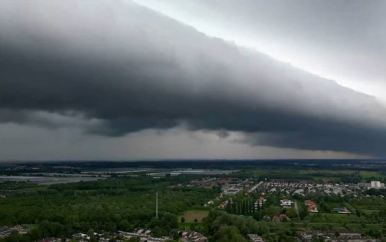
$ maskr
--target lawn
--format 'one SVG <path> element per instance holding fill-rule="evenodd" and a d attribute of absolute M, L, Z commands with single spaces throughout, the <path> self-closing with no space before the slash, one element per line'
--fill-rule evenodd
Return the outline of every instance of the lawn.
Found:
<path fill-rule="evenodd" d="M 186 218 L 185 219 L 185 223 L 194 223 L 196 218 L 198 223 L 202 222 L 202 219 L 208 216 L 209 211 L 207 210 L 189 210 L 185 212 L 184 213 L 184 214 L 179 216 L 178 219 L 180 222 L 182 217 Z"/>
<path fill-rule="evenodd" d="M 34 229 L 38 227 L 36 224 L 22 224 L 22 226 L 30 229 Z"/>

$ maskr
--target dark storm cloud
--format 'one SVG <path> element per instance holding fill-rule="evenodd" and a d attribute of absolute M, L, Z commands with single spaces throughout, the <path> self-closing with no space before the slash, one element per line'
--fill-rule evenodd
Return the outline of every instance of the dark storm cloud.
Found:
<path fill-rule="evenodd" d="M 240 48 L 219 39 L 210 38 L 189 27 L 132 3 L 106 1 L 4 1 L 0 3 L 0 109 L 9 111 L 1 113 L 0 121 L 21 123 L 33 120 L 31 112 L 43 112 L 48 115 L 82 113 L 82 120 L 94 120 L 96 125 L 87 128 L 88 132 L 114 136 L 149 128 L 160 129 L 171 128 L 182 124 L 193 130 L 212 130 L 219 131 L 220 136 L 228 131 L 240 131 L 249 134 L 247 141 L 253 144 L 302 149 L 344 151 L 376 155 L 386 155 L 383 145 L 386 141 L 386 110 L 380 106 L 374 98 L 339 86 L 335 82 L 318 77 L 275 61 L 264 55 Z"/>

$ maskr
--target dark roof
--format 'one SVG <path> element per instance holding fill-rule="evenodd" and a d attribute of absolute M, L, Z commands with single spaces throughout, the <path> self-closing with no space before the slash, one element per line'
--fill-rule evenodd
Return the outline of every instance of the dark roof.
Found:
<path fill-rule="evenodd" d="M 11 228 L 7 227 L 0 227 L 0 232 L 5 232 L 11 230 Z"/>

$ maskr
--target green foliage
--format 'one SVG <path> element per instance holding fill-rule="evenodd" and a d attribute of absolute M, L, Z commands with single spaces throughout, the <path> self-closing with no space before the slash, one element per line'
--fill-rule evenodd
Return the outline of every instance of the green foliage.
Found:
<path fill-rule="evenodd" d="M 291 208 L 287 209 L 286 213 L 285 213 L 288 217 L 292 219 L 293 218 L 297 218 L 297 212 L 295 208 Z"/>
<path fill-rule="evenodd" d="M 222 226 L 216 233 L 214 236 L 217 242 L 244 242 L 248 241 L 240 234 L 240 232 L 236 226 Z"/>
<path fill-rule="evenodd" d="M 270 206 L 270 207 L 263 210 L 263 214 L 272 217 L 280 214 L 281 208 L 277 206 Z"/>
<path fill-rule="evenodd" d="M 139 239 L 136 237 L 132 237 L 127 241 L 130 242 L 139 242 Z"/>
<path fill-rule="evenodd" d="M 115 178 L 90 182 L 84 182 L 52 185 L 46 190 L 54 192 L 38 193 L 20 193 L 16 195 L 0 199 L 0 226 L 10 226 L 18 224 L 33 224 L 37 226 L 25 241 L 37 240 L 46 237 L 66 237 L 78 232 L 86 233 L 90 230 L 117 231 L 117 230 L 130 231 L 137 227 L 145 227 L 150 223 L 152 227 L 159 227 L 158 234 L 169 235 L 172 230 L 178 228 L 178 223 L 176 215 L 194 207 L 199 207 L 216 195 L 216 191 L 207 189 L 195 188 L 171 189 L 167 187 L 175 182 L 174 178 L 154 179 L 146 177 L 132 178 Z M 160 219 L 159 223 L 152 224 L 152 219 L 155 215 L 155 191 L 159 191 L 159 211 Z M 16 239 L 13 241 L 22 241 Z"/>

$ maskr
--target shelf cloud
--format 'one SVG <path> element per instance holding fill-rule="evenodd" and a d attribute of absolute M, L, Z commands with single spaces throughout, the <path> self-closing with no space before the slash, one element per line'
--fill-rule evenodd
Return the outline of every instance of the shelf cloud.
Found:
<path fill-rule="evenodd" d="M 336 82 L 309 73 L 273 59 L 266 55 L 217 38 L 209 37 L 193 28 L 130 1 L 74 1 L 1 1 L 0 9 L 0 122 L 7 123 L 29 124 L 47 128 L 78 127 L 86 133 L 102 136 L 117 137 L 147 129 L 164 130 L 180 127 L 190 130 L 216 131 L 222 139 L 227 139 L 229 132 L 240 132 L 244 134 L 243 142 L 252 145 L 311 150 L 337 151 L 377 156 L 386 156 L 386 110 L 374 97 L 340 86 Z"/>

